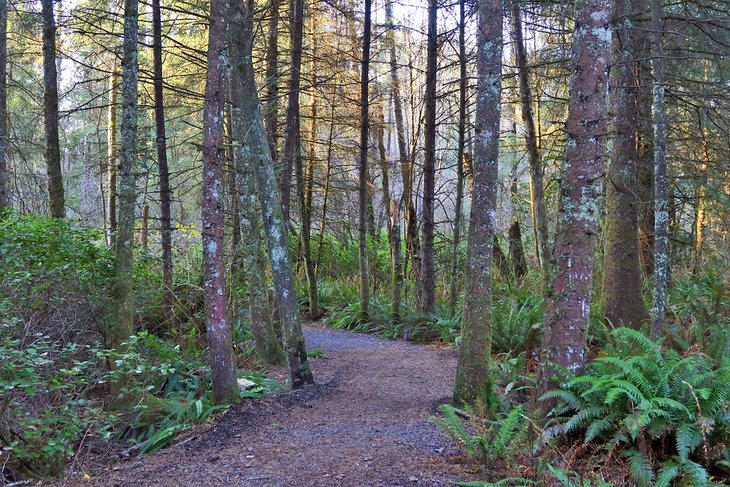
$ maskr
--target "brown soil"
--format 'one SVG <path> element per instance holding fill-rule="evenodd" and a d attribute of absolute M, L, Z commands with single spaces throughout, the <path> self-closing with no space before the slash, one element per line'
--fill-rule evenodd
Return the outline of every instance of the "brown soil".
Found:
<path fill-rule="evenodd" d="M 332 330 L 320 325 L 305 325 L 307 348 L 324 350 L 324 358 L 311 360 L 317 385 L 289 393 L 245 402 L 230 409 L 210 425 L 197 429 L 173 446 L 156 454 L 114 465 L 89 477 L 67 479 L 62 485 L 144 486 L 212 486 L 235 485 L 259 487 L 277 486 L 318 487 L 353 486 L 431 486 L 475 479 L 452 442 L 441 434 L 428 420 L 450 397 L 456 362 L 456 351 L 450 348 L 417 345 L 402 341 L 386 341 L 374 337 Z"/>

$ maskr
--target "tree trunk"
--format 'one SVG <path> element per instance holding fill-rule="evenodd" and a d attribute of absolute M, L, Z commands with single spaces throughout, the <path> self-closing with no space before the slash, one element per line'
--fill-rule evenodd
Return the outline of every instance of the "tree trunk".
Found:
<path fill-rule="evenodd" d="M 461 341 L 454 392 L 454 403 L 465 404 L 491 412 L 495 405 L 489 366 L 491 350 L 491 273 L 493 248 L 495 236 L 498 177 L 499 135 L 501 85 L 503 0 L 491 0 L 478 3 L 477 53 L 477 94 L 475 152 L 473 164 L 473 186 L 465 278 L 465 299 Z"/>
<path fill-rule="evenodd" d="M 7 123 L 7 17 L 8 9 L 7 0 L 0 0 L 0 217 L 4 210 L 11 208 L 10 191 L 10 181 L 8 169 L 9 161 L 9 137 Z"/>
<path fill-rule="evenodd" d="M 464 177 L 464 161 L 467 108 L 466 101 L 468 79 L 467 74 L 467 63 L 465 34 L 466 18 L 466 0 L 459 0 L 459 65 L 460 69 L 459 92 L 459 111 L 457 153 L 457 180 L 453 240 L 453 246 L 451 268 L 451 282 L 449 302 L 450 317 L 455 317 L 458 298 L 458 283 L 460 277 L 458 271 L 459 258 L 461 254 L 460 248 L 461 240 L 462 212 Z"/>
<path fill-rule="evenodd" d="M 164 291 L 163 305 L 165 310 L 165 314 L 169 316 L 174 302 L 173 283 L 171 204 L 171 192 L 169 178 L 169 169 L 167 155 L 163 87 L 162 34 L 162 22 L 160 0 L 152 0 L 153 20 L 153 53 L 155 121 L 156 125 L 156 144 L 159 181 L 161 228 L 162 272 Z"/>
<path fill-rule="evenodd" d="M 398 206 L 392 203 L 390 191 L 389 168 L 385 146 L 384 116 L 382 105 L 379 105 L 377 136 L 382 178 L 383 199 L 382 203 L 385 211 L 391 262 L 391 301 L 392 307 L 390 321 L 394 323 L 400 322 L 401 290 L 403 278 L 400 235 L 398 223 Z"/>
<path fill-rule="evenodd" d="M 112 72 L 109 79 L 109 102 L 107 122 L 107 182 L 108 186 L 107 231 L 109 245 L 114 249 L 117 229 L 117 174 L 118 170 L 117 163 L 118 154 L 117 141 L 117 99 L 116 86 L 118 79 L 118 75 L 115 58 L 112 68 Z"/>
<path fill-rule="evenodd" d="M 426 313 L 433 313 L 435 305 L 435 285 L 434 240 L 435 225 L 434 216 L 435 191 L 436 129 L 436 93 L 437 71 L 437 17 L 438 9 L 437 0 L 428 0 L 427 63 L 426 74 L 424 152 L 423 187 L 423 217 L 422 234 L 423 242 L 421 266 L 421 271 L 417 304 L 419 311 Z"/>
<path fill-rule="evenodd" d="M 420 244 L 417 232 L 417 216 L 413 196 L 413 172 L 411 168 L 404 122 L 404 113 L 400 90 L 400 80 L 398 74 L 398 67 L 395 36 L 392 27 L 386 31 L 389 47 L 389 56 L 391 83 L 391 88 L 396 126 L 397 145 L 403 184 L 403 193 L 400 207 L 405 206 L 405 234 L 407 258 L 405 263 L 410 255 L 415 282 L 419 282 L 420 268 Z M 386 25 L 393 26 L 392 3 L 387 1 L 385 6 L 386 16 Z"/>
<path fill-rule="evenodd" d="M 113 292 L 113 308 L 117 314 L 111 335 L 110 344 L 112 348 L 119 349 L 121 345 L 133 332 L 134 309 L 132 295 L 132 276 L 136 197 L 136 182 L 134 172 L 137 166 L 137 142 L 138 66 L 138 0 L 124 0 L 124 31 L 122 73 L 121 156 L 119 166 L 118 195 L 118 222 L 115 246 L 115 282 Z"/>
<path fill-rule="evenodd" d="M 666 157 L 667 131 L 667 120 L 664 104 L 664 62 L 662 48 L 663 29 L 662 24 L 662 6 L 660 0 L 650 0 L 651 13 L 650 33 L 651 39 L 651 64 L 653 76 L 653 97 L 652 104 L 653 126 L 654 156 L 654 198 L 655 202 L 654 255 L 654 304 L 652 313 L 651 334 L 653 338 L 657 339 L 662 335 L 664 328 L 664 320 L 667 298 L 669 258 L 669 237 L 668 192 Z"/>
<path fill-rule="evenodd" d="M 639 263 L 638 160 L 639 155 L 636 140 L 638 126 L 637 85 L 635 75 L 635 55 L 634 51 L 632 14 L 628 0 L 618 0 L 615 7 L 614 22 L 616 37 L 614 49 L 615 63 L 611 72 L 612 97 L 614 136 L 612 153 L 607 172 L 606 213 L 604 232 L 605 246 L 603 272 L 603 294 L 602 313 L 612 324 L 638 329 L 649 317 L 642 295 L 641 267 Z"/>
<path fill-rule="evenodd" d="M 508 232 L 509 242 L 509 247 L 511 271 L 516 280 L 522 279 L 527 273 L 527 264 L 521 236 L 521 229 L 519 221 L 516 219 L 510 227 Z"/>
<path fill-rule="evenodd" d="M 323 243 L 325 231 L 330 188 L 330 184 L 332 169 L 333 143 L 335 126 L 335 114 L 334 93 L 333 96 L 333 101 L 331 105 L 330 126 L 327 145 L 326 168 L 326 173 L 324 187 L 322 209 L 319 232 L 319 238 L 317 250 L 317 257 L 315 267 L 315 272 L 318 272 L 320 265 L 323 249 Z"/>
<path fill-rule="evenodd" d="M 296 166 L 297 172 L 302 164 L 301 157 L 300 110 L 299 99 L 301 79 L 301 69 L 304 14 L 304 0 L 290 0 L 290 27 L 291 31 L 290 42 L 291 47 L 289 88 L 286 121 L 286 127 L 280 184 L 282 199 L 283 215 L 288 227 L 290 223 L 291 192 L 292 172 Z"/>
<path fill-rule="evenodd" d="M 301 231 L 300 240 L 303 256 L 308 287 L 309 311 L 310 318 L 315 320 L 321 317 L 321 311 L 318 300 L 317 281 L 314 262 L 312 257 L 311 246 L 311 185 L 313 181 L 313 172 L 314 148 L 316 133 L 316 72 L 313 60 L 311 76 L 313 81 L 312 100 L 312 142 L 311 156 L 308 163 L 309 171 L 305 176 L 301 145 L 300 126 L 297 130 L 295 155 L 298 203 L 301 223 Z M 316 26 L 313 35 L 313 42 L 312 57 L 316 59 L 317 41 Z M 299 126 L 299 119 L 298 113 L 296 119 Z M 297 112 L 299 105 L 297 101 Z M 288 152 L 284 157 L 288 157 Z"/>
<path fill-rule="evenodd" d="M 532 106 L 532 99 L 526 51 L 523 36 L 520 8 L 520 0 L 512 0 L 510 6 L 510 31 L 517 71 L 519 84 L 521 113 L 524 126 L 530 175 L 530 193 L 531 213 L 535 235 L 538 262 L 543 272 L 543 283 L 547 282 L 547 271 L 550 256 L 547 211 L 543 179 L 544 173 L 538 143 L 537 135 Z"/>
<path fill-rule="evenodd" d="M 278 47 L 278 36 L 281 0 L 271 0 L 270 5 L 270 15 L 268 29 L 268 34 L 266 56 L 266 95 L 267 101 L 264 113 L 264 119 L 266 131 L 268 138 L 271 155 L 273 160 L 277 161 L 278 115 L 278 82 L 279 78 L 278 65 L 279 48 Z"/>
<path fill-rule="evenodd" d="M 45 151 L 45 159 L 47 168 L 50 215 L 55 218 L 65 218 L 65 205 L 59 143 L 59 110 L 56 56 L 56 30 L 53 6 L 53 0 L 42 0 L 43 38 L 44 103 Z"/>
<path fill-rule="evenodd" d="M 273 324 L 267 293 L 265 258 L 262 247 L 261 208 L 256 193 L 256 184 L 250 151 L 253 144 L 249 137 L 253 135 L 250 130 L 250 124 L 246 118 L 241 116 L 240 78 L 240 71 L 233 69 L 231 73 L 231 106 L 232 124 L 231 129 L 237 196 L 239 202 L 241 243 L 236 252 L 241 255 L 246 276 L 248 297 L 251 317 L 251 325 L 254 336 L 257 356 L 260 363 L 270 365 L 282 363 L 283 355 Z M 252 45 L 251 21 L 245 24 L 244 55 L 250 58 Z"/>
<path fill-rule="evenodd" d="M 203 170 L 202 221 L 204 292 L 206 321 L 209 345 L 214 401 L 219 404 L 232 402 L 238 397 L 238 390 L 232 344 L 232 334 L 227 311 L 227 297 L 223 235 L 225 224 L 223 204 L 224 154 L 223 131 L 224 109 L 224 80 L 227 60 L 225 50 L 226 23 L 225 0 L 212 0 L 210 5 L 208 50 L 203 119 Z"/>
<path fill-rule="evenodd" d="M 230 23 L 228 35 L 229 49 L 236 82 L 234 89 L 238 90 L 240 105 L 236 114 L 247 127 L 250 160 L 253 167 L 266 237 L 274 284 L 282 328 L 284 345 L 291 385 L 296 388 L 313 383 L 314 379 L 308 362 L 298 309 L 297 299 L 288 247 L 286 224 L 282 214 L 281 195 L 277 182 L 270 150 L 264 128 L 262 112 L 256 88 L 252 57 L 246 47 L 247 42 L 245 25 L 247 18 L 242 4 L 233 0 L 228 0 L 228 12 L 226 16 Z M 247 7 L 248 11 L 253 11 L 253 3 L 249 1 Z"/>
<path fill-rule="evenodd" d="M 546 303 L 546 315 L 536 399 L 555 386 L 554 375 L 559 372 L 556 366 L 575 372 L 581 371 L 585 363 L 587 336 L 593 274 L 593 258 L 600 220 L 600 196 L 602 192 L 602 175 L 605 168 L 605 136 L 607 131 L 608 87 L 607 71 L 612 59 L 612 0 L 577 0 L 572 53 L 573 70 L 566 127 L 567 137 L 565 157 L 562 169 L 558 224 L 554 249 L 555 269 Z M 549 411 L 554 404 L 542 402 L 542 411 Z"/>
<path fill-rule="evenodd" d="M 369 283 L 369 272 L 367 246 L 367 215 L 368 193 L 368 169 L 367 165 L 368 151 L 369 107 L 369 74 L 371 39 L 371 16 L 372 0 L 365 0 L 365 6 L 364 27 L 361 66 L 360 121 L 360 152 L 358 170 L 359 182 L 358 189 L 359 211 L 359 224 L 358 228 L 359 242 L 360 297 L 361 315 L 361 321 L 367 321 L 370 296 Z"/>

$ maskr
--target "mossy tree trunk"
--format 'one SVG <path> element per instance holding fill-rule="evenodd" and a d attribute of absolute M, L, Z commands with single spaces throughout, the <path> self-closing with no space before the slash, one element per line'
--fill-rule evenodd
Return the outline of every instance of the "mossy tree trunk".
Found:
<path fill-rule="evenodd" d="M 234 77 L 240 100 L 240 105 L 235 116 L 243 118 L 242 123 L 249 127 L 247 140 L 250 145 L 248 151 L 256 182 L 256 187 L 262 214 L 278 307 L 282 328 L 285 353 L 292 387 L 297 388 L 314 382 L 307 356 L 301 325 L 288 245 L 286 224 L 282 213 L 281 198 L 269 145 L 263 123 L 263 117 L 255 82 L 252 56 L 246 54 L 246 22 L 252 21 L 245 11 L 253 11 L 253 3 L 249 1 L 245 7 L 239 2 L 228 0 L 226 16 L 230 23 L 228 37 L 232 69 L 236 71 Z"/>
<path fill-rule="evenodd" d="M 637 86 L 633 35 L 634 27 L 630 0 L 617 0 L 614 13 L 615 39 L 614 47 L 615 63 L 611 72 L 612 114 L 614 138 L 610 161 L 608 165 L 606 186 L 606 215 L 604 229 L 605 248 L 603 270 L 602 314 L 616 326 L 626 326 L 637 329 L 649 318 L 642 294 L 641 268 L 639 260 L 638 152 L 636 137 L 638 126 Z"/>
<path fill-rule="evenodd" d="M 488 412 L 493 410 L 494 400 L 489 366 L 491 350 L 491 283 L 492 257 L 495 235 L 498 182 L 498 169 L 502 55 L 503 47 L 503 0 L 485 0 L 478 5 L 477 53 L 477 98 L 473 171 L 472 207 L 470 216 L 465 283 L 465 297 L 461 344 L 459 352 L 453 402 L 479 408 Z"/>

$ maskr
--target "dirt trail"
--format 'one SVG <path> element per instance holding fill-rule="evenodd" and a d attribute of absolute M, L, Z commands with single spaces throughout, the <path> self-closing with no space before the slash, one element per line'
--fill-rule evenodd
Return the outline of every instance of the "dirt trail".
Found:
<path fill-rule="evenodd" d="M 66 485 L 153 486 L 208 486 L 241 485 L 259 487 L 279 486 L 316 487 L 345 486 L 433 486 L 474 479 L 458 461 L 456 448 L 428 420 L 440 404 L 449 400 L 457 356 L 453 349 L 416 345 L 402 341 L 386 341 L 374 337 L 332 330 L 319 325 L 305 325 L 307 348 L 324 350 L 324 357 L 311 361 L 318 385 L 294 392 L 252 401 L 232 408 L 219 420 L 180 443 L 154 455 L 116 465 L 86 481 L 67 481 Z"/>

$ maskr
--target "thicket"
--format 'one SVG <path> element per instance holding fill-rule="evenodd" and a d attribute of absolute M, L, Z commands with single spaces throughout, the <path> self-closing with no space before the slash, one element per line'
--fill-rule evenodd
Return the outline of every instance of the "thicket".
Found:
<path fill-rule="evenodd" d="M 137 308 L 136 331 L 121 354 L 108 349 L 109 299 L 113 268 L 112 254 L 105 244 L 103 232 L 64 220 L 9 214 L 0 221 L 0 407 L 0 446 L 3 452 L 3 473 L 6 479 L 56 477 L 75 465 L 80 457 L 91 451 L 152 452 L 168 444 L 176 435 L 192 425 L 208 420 L 216 410 L 209 391 L 210 379 L 199 311 L 202 304 L 199 264 L 181 259 L 175 276 L 176 308 L 167 323 L 162 317 L 162 291 L 157 260 L 143 254 L 136 262 L 134 277 Z M 234 327 L 241 362 L 252 359 L 251 331 L 243 314 Z M 256 396 L 280 386 L 251 368 L 245 377 L 257 384 L 243 395 Z"/>

